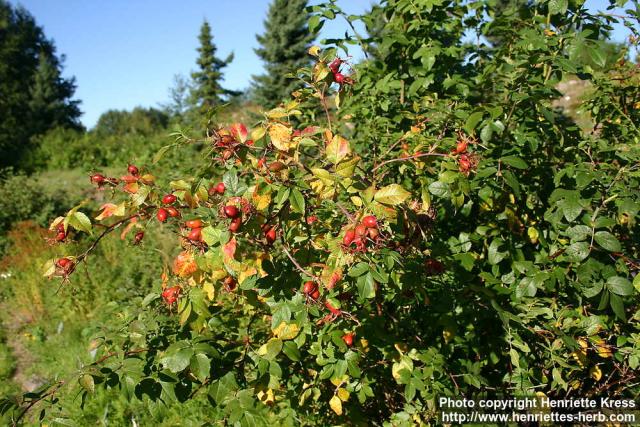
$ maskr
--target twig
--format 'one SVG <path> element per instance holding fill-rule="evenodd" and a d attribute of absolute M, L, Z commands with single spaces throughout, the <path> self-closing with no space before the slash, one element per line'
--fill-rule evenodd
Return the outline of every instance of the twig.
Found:
<path fill-rule="evenodd" d="M 284 240 L 283 242 L 283 251 L 298 270 L 303 273 L 307 276 L 311 277 L 316 282 L 320 283 L 318 278 L 314 275 L 303 268 L 298 262 L 291 254 L 288 249 L 284 246 Z"/>
<path fill-rule="evenodd" d="M 445 157 L 449 156 L 449 154 L 437 153 L 421 153 L 423 154 L 419 154 L 406 157 L 402 158 L 396 158 L 384 161 L 373 168 L 371 172 L 375 172 L 376 171 L 380 168 L 385 165 L 393 162 L 404 161 L 410 160 L 423 157 L 428 157 L 432 156 Z"/>

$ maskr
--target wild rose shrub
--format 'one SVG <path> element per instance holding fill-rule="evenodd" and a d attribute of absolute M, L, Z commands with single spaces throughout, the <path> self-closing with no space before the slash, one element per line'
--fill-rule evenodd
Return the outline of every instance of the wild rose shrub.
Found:
<path fill-rule="evenodd" d="M 162 186 L 153 174 L 153 165 L 132 168 L 120 179 L 93 173 L 91 182 L 114 195 L 96 219 L 107 226 L 98 228 L 79 207 L 54 221 L 51 229 L 65 241 L 69 229 L 92 234 L 97 242 L 114 230 L 127 227 L 132 242 L 143 245 L 145 227 L 167 227 L 176 233 L 176 257 L 139 310 L 126 309 L 121 329 L 100 336 L 96 362 L 82 368 L 78 376 L 85 398 L 98 387 L 116 388 L 126 395 L 147 402 L 150 412 L 161 412 L 167 404 L 206 394 L 211 404 L 211 418 L 242 425 L 358 423 L 417 424 L 435 422 L 438 396 L 525 395 L 635 396 L 640 361 L 638 295 L 639 136 L 638 67 L 620 57 L 607 62 L 602 45 L 614 15 L 591 15 L 580 2 L 545 1 L 507 12 L 490 1 L 452 2 L 389 0 L 362 19 L 373 37 L 360 41 L 369 59 L 355 68 L 337 49 L 310 49 L 317 63 L 296 75 L 307 83 L 289 102 L 264 114 L 264 119 L 247 130 L 246 125 L 210 126 L 198 142 L 181 134 L 158 154 L 202 141 L 212 147 L 198 174 Z M 593 126 L 585 132 L 555 106 L 558 83 L 569 78 L 587 80 L 589 88 L 581 107 Z M 93 245 L 85 252 L 50 261 L 46 274 L 72 280 L 77 264 L 88 261 Z M 346 16 L 334 3 L 313 6 L 312 30 L 328 19 Z M 55 398 L 56 385 L 16 404 Z M 627 9 L 628 22 L 637 22 L 637 11 Z M 345 49 L 354 39 L 330 41 Z M 469 33 L 480 41 L 467 42 Z"/>

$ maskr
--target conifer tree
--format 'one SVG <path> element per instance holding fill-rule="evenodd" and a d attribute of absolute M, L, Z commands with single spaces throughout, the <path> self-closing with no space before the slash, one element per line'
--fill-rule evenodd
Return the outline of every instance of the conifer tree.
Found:
<path fill-rule="evenodd" d="M 297 69 L 308 64 L 309 58 L 307 51 L 314 37 L 310 34 L 307 24 L 309 14 L 305 9 L 307 5 L 307 0 L 273 0 L 270 6 L 267 18 L 264 23 L 265 30 L 263 34 L 256 37 L 261 46 L 254 51 L 265 63 L 265 74 L 253 77 L 254 100 L 262 106 L 271 108 L 287 97 L 300 83 L 284 76 L 288 73 L 293 72 Z"/>
<path fill-rule="evenodd" d="M 199 52 L 199 56 L 197 60 L 198 70 L 192 73 L 193 84 L 192 93 L 192 101 L 199 109 L 201 113 L 205 113 L 212 108 L 224 102 L 225 97 L 236 95 L 237 92 L 225 89 L 220 85 L 223 78 L 223 74 L 222 69 L 226 67 L 233 59 L 233 52 L 224 61 L 216 56 L 217 47 L 213 42 L 210 24 L 206 20 L 201 27 L 199 38 L 200 45 L 197 50 Z"/>
<path fill-rule="evenodd" d="M 72 99 L 76 87 L 74 78 L 62 78 L 62 59 L 57 57 L 54 43 L 46 37 L 43 30 L 28 11 L 19 6 L 15 7 L 5 0 L 0 1 L 0 168 L 7 166 L 28 167 L 25 163 L 28 152 L 34 148 L 33 136 L 43 133 L 57 126 L 80 128 L 79 117 L 81 113 L 78 106 L 79 101 Z"/>

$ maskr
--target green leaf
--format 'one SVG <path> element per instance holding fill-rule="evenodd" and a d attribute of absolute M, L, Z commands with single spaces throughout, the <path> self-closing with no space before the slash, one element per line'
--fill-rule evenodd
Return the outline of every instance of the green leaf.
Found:
<path fill-rule="evenodd" d="M 607 231 L 597 231 L 594 236 L 594 240 L 603 248 L 611 252 L 619 252 L 622 248 L 620 243 L 614 235 Z"/>
<path fill-rule="evenodd" d="M 290 359 L 294 361 L 300 361 L 301 359 L 301 355 L 300 351 L 294 341 L 286 341 L 283 346 L 283 353 Z"/>
<path fill-rule="evenodd" d="M 499 252 L 499 248 L 503 242 L 499 239 L 494 239 L 491 243 L 488 250 L 488 260 L 489 264 L 493 265 L 497 264 L 503 260 L 508 254 L 507 252 Z"/>
<path fill-rule="evenodd" d="M 597 45 L 588 48 L 588 53 L 594 64 L 601 68 L 604 68 L 606 64 L 606 56 L 601 47 Z"/>
<path fill-rule="evenodd" d="M 431 193 L 436 196 L 441 197 L 445 197 L 447 196 L 449 192 L 449 188 L 447 184 L 440 181 L 436 181 L 432 183 L 431 183 L 428 188 Z"/>
<path fill-rule="evenodd" d="M 549 12 L 551 15 L 564 14 L 565 14 L 566 11 L 568 7 L 568 0 L 550 0 L 548 4 L 549 8 Z"/>
<path fill-rule="evenodd" d="M 309 32 L 313 34 L 319 31 L 322 27 L 324 23 L 324 20 L 321 21 L 321 19 L 319 15 L 314 15 L 309 18 L 308 23 L 308 28 Z"/>
<path fill-rule="evenodd" d="M 482 119 L 484 113 L 483 111 L 480 111 L 470 114 L 465 123 L 464 128 L 465 132 L 470 135 L 473 134 L 475 129 L 478 124 Z"/>
<path fill-rule="evenodd" d="M 227 374 L 217 381 L 213 382 L 209 390 L 209 396 L 218 404 L 222 404 L 234 398 L 235 398 L 235 392 L 238 388 L 238 385 L 234 376 L 232 372 L 228 372 Z"/>
<path fill-rule="evenodd" d="M 562 211 L 565 218 L 568 222 L 572 222 L 579 216 L 583 209 L 579 198 L 577 193 L 573 193 L 555 203 Z"/>
<path fill-rule="evenodd" d="M 199 353 L 201 354 L 197 354 L 191 358 L 190 366 L 190 370 L 202 383 L 206 380 L 209 375 L 210 369 L 210 360 L 205 354 Z"/>
<path fill-rule="evenodd" d="M 491 139 L 493 135 L 493 130 L 490 124 L 486 124 L 481 131 L 480 136 L 481 139 L 484 144 L 488 143 Z"/>
<path fill-rule="evenodd" d="M 633 291 L 633 286 L 631 282 L 625 278 L 617 276 L 609 277 L 607 281 L 607 288 L 614 294 L 622 296 L 627 296 L 632 295 Z"/>
<path fill-rule="evenodd" d="M 373 277 L 370 272 L 365 275 L 359 277 L 357 281 L 357 287 L 360 299 L 362 300 L 374 298 L 375 296 L 375 283 Z"/>
<path fill-rule="evenodd" d="M 360 262 L 354 266 L 349 270 L 348 275 L 351 277 L 358 277 L 364 274 L 370 270 L 370 267 L 368 263 L 362 262 Z"/>
<path fill-rule="evenodd" d="M 585 225 L 576 225 L 571 227 L 566 230 L 566 234 L 573 242 L 582 241 L 586 239 L 591 233 L 591 228 Z"/>
<path fill-rule="evenodd" d="M 529 167 L 527 163 L 522 159 L 520 157 L 514 156 L 506 156 L 501 158 L 501 161 L 506 164 L 510 166 L 514 167 L 518 169 L 526 169 Z"/>
<path fill-rule="evenodd" d="M 82 231 L 88 234 L 92 234 L 92 228 L 91 221 L 87 215 L 81 212 L 76 212 L 69 218 L 69 224 L 78 231 Z"/>
<path fill-rule="evenodd" d="M 262 345 L 258 350 L 258 355 L 262 356 L 268 360 L 273 360 L 281 351 L 283 347 L 283 341 L 279 339 L 275 338 L 271 338 L 268 342 Z"/>
<path fill-rule="evenodd" d="M 583 260 L 589 256 L 590 250 L 590 245 L 586 242 L 576 242 L 569 245 L 566 249 L 567 260 L 571 262 L 578 262 Z"/>
<path fill-rule="evenodd" d="M 624 321 L 626 321 L 626 315 L 624 309 L 624 305 L 623 301 L 621 297 L 615 294 L 609 294 L 610 296 L 610 305 L 616 316 L 620 319 Z"/>
<path fill-rule="evenodd" d="M 634 288 L 640 293 L 640 273 L 639 273 L 634 277 L 633 284 Z"/>
<path fill-rule="evenodd" d="M 291 192 L 289 198 L 291 205 L 292 209 L 296 212 L 301 213 L 305 213 L 305 200 L 302 194 L 298 189 L 294 188 Z"/>
<path fill-rule="evenodd" d="M 175 144 L 169 144 L 171 145 L 164 146 L 157 151 L 153 157 L 152 162 L 153 164 L 158 163 L 161 158 L 165 155 L 168 150 L 177 145 Z"/>
<path fill-rule="evenodd" d="M 183 348 L 176 351 L 166 355 L 159 360 L 165 368 L 174 373 L 181 372 L 189 366 L 191 358 L 194 353 L 192 348 Z"/>
<path fill-rule="evenodd" d="M 537 292 L 536 282 L 533 278 L 529 277 L 524 277 L 519 283 L 516 287 L 515 292 L 516 298 L 520 298 L 524 296 L 530 297 L 534 297 Z"/>
<path fill-rule="evenodd" d="M 136 193 L 131 195 L 131 199 L 134 206 L 139 206 L 143 204 L 147 198 L 150 192 L 150 188 L 147 186 L 143 186 L 139 187 Z"/>
<path fill-rule="evenodd" d="M 406 200 L 411 194 L 401 186 L 397 184 L 392 184 L 378 190 L 375 194 L 374 199 L 380 203 L 390 205 L 396 205 L 400 204 Z"/>
<path fill-rule="evenodd" d="M 156 293 L 157 292 L 153 292 L 147 295 L 146 295 L 142 302 L 142 306 L 145 307 L 147 306 L 153 301 L 160 298 L 160 294 Z"/>

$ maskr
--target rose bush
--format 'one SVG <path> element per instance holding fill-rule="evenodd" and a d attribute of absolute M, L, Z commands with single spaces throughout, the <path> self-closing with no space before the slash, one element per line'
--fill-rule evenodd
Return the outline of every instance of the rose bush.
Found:
<path fill-rule="evenodd" d="M 198 141 L 181 134 L 156 156 L 186 145 L 205 142 L 209 148 L 198 174 L 167 182 L 153 175 L 153 165 L 130 166 L 121 178 L 92 173 L 91 182 L 114 197 L 95 218 L 104 225 L 98 228 L 79 206 L 51 223 L 54 241 L 87 232 L 94 239 L 84 252 L 49 261 L 46 274 L 68 280 L 102 239 L 118 228 L 143 247 L 146 227 L 166 227 L 176 234 L 176 256 L 138 310 L 124 310 L 121 328 L 99 335 L 95 362 L 81 368 L 78 377 L 84 400 L 98 387 L 114 388 L 158 413 L 170 402 L 184 402 L 204 393 L 211 403 L 211 418 L 239 425 L 358 423 L 418 424 L 435 422 L 437 396 L 526 395 L 634 396 L 640 362 L 638 224 L 640 173 L 638 67 L 620 57 L 608 66 L 602 44 L 614 20 L 637 21 L 637 10 L 628 9 L 626 18 L 588 13 L 581 2 L 545 1 L 506 12 L 491 1 L 458 2 L 389 0 L 362 19 L 373 37 L 329 41 L 346 52 L 349 43 L 360 42 L 369 59 L 356 66 L 336 49 L 311 48 L 316 65 L 295 75 L 306 83 L 287 104 L 264 113 L 264 118 L 249 129 L 242 124 L 211 125 Z M 556 106 L 558 82 L 572 78 L 589 82 L 582 106 L 591 128 L 581 129 Z M 333 3 L 315 6 L 310 28 L 317 30 L 323 20 L 347 16 Z M 7 410 L 55 398 L 59 383 L 3 407 Z M 586 51 L 591 61 L 579 61 Z"/>

